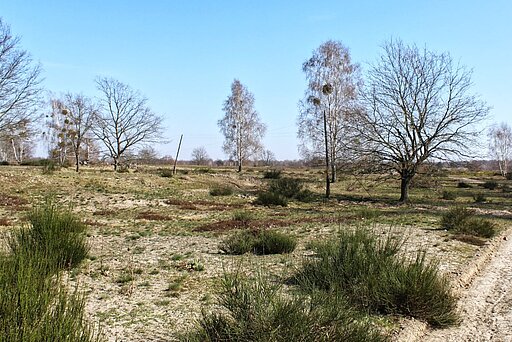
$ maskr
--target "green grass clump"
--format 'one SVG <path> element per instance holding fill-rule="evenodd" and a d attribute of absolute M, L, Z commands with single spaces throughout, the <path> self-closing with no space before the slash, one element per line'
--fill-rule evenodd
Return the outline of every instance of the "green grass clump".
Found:
<path fill-rule="evenodd" d="M 229 196 L 233 194 L 234 192 L 232 187 L 226 186 L 217 185 L 213 187 L 212 187 L 209 192 L 211 196 Z"/>
<path fill-rule="evenodd" d="M 2 291 L 0 297 L 0 340 L 12 342 L 61 341 L 95 341 L 99 340 L 87 323 L 84 316 L 84 297 L 76 291 L 70 292 L 62 285 L 59 271 L 64 268 L 76 266 L 88 252 L 82 237 L 84 229 L 69 212 L 60 212 L 52 202 L 48 202 L 33 211 L 29 216 L 29 227 L 12 233 L 8 240 L 10 255 L 0 255 L 0 287 Z"/>
<path fill-rule="evenodd" d="M 224 274 L 218 301 L 223 310 L 219 312 L 203 312 L 196 331 L 192 332 L 182 340 L 189 341 L 231 341 L 235 342 L 256 341 L 282 342 L 287 341 L 353 341 L 387 341 L 386 337 L 380 334 L 374 326 L 366 320 L 360 314 L 349 308 L 341 296 L 327 296 L 318 292 L 309 299 L 302 296 L 295 295 L 291 296 L 283 294 L 282 286 L 259 275 L 254 280 L 237 274 Z"/>
<path fill-rule="evenodd" d="M 475 193 L 477 194 L 473 194 L 473 199 L 475 203 L 483 203 L 487 201 L 487 200 L 486 196 L 482 193 Z"/>
<path fill-rule="evenodd" d="M 491 180 L 492 181 L 487 181 L 482 184 L 482 187 L 486 189 L 493 190 L 497 188 L 499 184 L 495 181 Z"/>
<path fill-rule="evenodd" d="M 291 199 L 296 197 L 303 189 L 303 182 L 300 180 L 295 178 L 291 178 L 285 177 L 287 178 L 280 178 L 275 180 L 270 184 L 269 191 Z"/>
<path fill-rule="evenodd" d="M 457 321 L 455 297 L 451 293 L 448 281 L 438 273 L 437 264 L 426 262 L 424 253 L 419 251 L 414 261 L 410 261 L 398 253 L 403 242 L 403 238 L 395 238 L 390 235 L 385 239 L 379 239 L 368 230 L 359 229 L 354 231 L 341 231 L 339 238 L 314 245 L 316 257 L 306 262 L 295 278 L 301 287 L 308 292 L 319 290 L 342 293 L 352 305 L 367 313 L 396 314 L 404 315 L 423 320 L 434 326 L 449 326 Z"/>
<path fill-rule="evenodd" d="M 228 254 L 237 255 L 241 255 L 250 252 L 260 255 L 275 254 L 284 254 L 291 253 L 295 248 L 297 243 L 295 238 L 291 236 L 281 232 L 273 230 L 253 230 L 251 231 L 245 230 L 236 233 L 230 236 L 223 241 L 220 246 L 221 250 Z"/>
<path fill-rule="evenodd" d="M 260 192 L 254 202 L 254 204 L 258 205 L 271 206 L 281 206 L 286 207 L 288 204 L 288 200 L 283 196 L 277 193 L 265 191 L 266 192 Z"/>
<path fill-rule="evenodd" d="M 248 226 L 250 222 L 254 220 L 254 214 L 248 211 L 240 210 L 234 212 L 232 218 L 235 221 L 240 222 L 242 226 Z"/>
<path fill-rule="evenodd" d="M 264 172 L 263 178 L 266 179 L 279 179 L 281 176 L 282 171 L 277 169 L 271 169 L 273 170 L 268 170 Z"/>
<path fill-rule="evenodd" d="M 497 226 L 492 221 L 482 218 L 476 217 L 474 211 L 466 208 L 457 206 L 450 209 L 442 216 L 440 223 L 441 228 L 460 234 L 470 235 L 479 237 L 490 238 L 496 235 L 498 232 Z"/>
<path fill-rule="evenodd" d="M 158 170 L 160 176 L 166 178 L 172 178 L 174 174 L 173 170 L 171 169 L 167 169 L 163 168 Z"/>
<path fill-rule="evenodd" d="M 458 188 L 472 188 L 472 185 L 467 183 L 463 181 L 459 181 L 457 185 Z"/>
<path fill-rule="evenodd" d="M 442 193 L 442 194 L 441 198 L 445 200 L 456 200 L 457 196 L 455 193 L 447 190 L 444 190 Z"/>

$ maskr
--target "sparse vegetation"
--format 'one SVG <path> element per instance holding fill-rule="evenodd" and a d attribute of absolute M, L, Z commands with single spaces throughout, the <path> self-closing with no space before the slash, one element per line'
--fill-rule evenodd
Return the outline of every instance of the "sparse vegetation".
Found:
<path fill-rule="evenodd" d="M 486 189 L 493 190 L 494 190 L 500 185 L 495 181 L 494 181 L 490 180 L 492 181 L 487 181 L 482 184 L 482 187 Z"/>
<path fill-rule="evenodd" d="M 254 204 L 258 205 L 269 206 L 282 206 L 284 207 L 288 205 L 288 200 L 283 196 L 279 194 L 272 192 L 266 191 L 264 191 L 259 193 L 255 201 L 254 200 Z"/>
<path fill-rule="evenodd" d="M 295 248 L 297 243 L 295 238 L 292 237 L 287 234 L 273 230 L 245 230 L 236 233 L 230 236 L 223 241 L 220 247 L 221 250 L 228 254 L 239 255 L 251 252 L 261 255 L 291 253 Z"/>
<path fill-rule="evenodd" d="M 234 191 L 232 187 L 229 186 L 217 185 L 213 187 L 212 187 L 209 192 L 211 196 L 228 196 L 232 195 Z"/>
<path fill-rule="evenodd" d="M 470 184 L 463 181 L 459 181 L 457 185 L 458 188 L 471 188 L 474 187 Z"/>
<path fill-rule="evenodd" d="M 449 200 L 453 201 L 457 199 L 457 195 L 453 192 L 446 190 L 445 189 L 442 193 L 442 194 L 441 198 L 445 200 Z"/>
<path fill-rule="evenodd" d="M 225 309 L 217 313 L 203 312 L 196 331 L 192 332 L 182 339 L 188 341 L 270 341 L 348 341 L 352 342 L 363 341 L 387 341 L 386 337 L 380 334 L 375 327 L 360 314 L 350 308 L 342 297 L 334 295 L 327 296 L 321 293 L 314 293 L 310 299 L 296 295 L 292 296 L 284 295 L 281 285 L 259 275 L 256 279 L 249 279 L 236 272 L 235 274 L 225 274 L 222 280 L 218 302 Z"/>
<path fill-rule="evenodd" d="M 440 224 L 442 228 L 456 233 L 470 235 L 487 238 L 491 238 L 497 234 L 497 227 L 492 221 L 482 218 L 476 217 L 474 211 L 466 208 L 457 206 L 452 208 L 445 213 L 442 217 Z"/>
<path fill-rule="evenodd" d="M 278 179 L 281 177 L 282 171 L 277 169 L 272 169 L 264 172 L 264 174 L 263 178 L 266 179 Z"/>
<path fill-rule="evenodd" d="M 438 273 L 436 262 L 426 262 L 425 252 L 418 252 L 415 259 L 410 261 L 399 253 L 403 238 L 389 235 L 384 240 L 380 240 L 369 231 L 364 229 L 357 229 L 353 231 L 341 230 L 337 239 L 315 245 L 316 256 L 305 263 L 303 269 L 297 274 L 296 279 L 303 289 L 309 292 L 319 290 L 342 293 L 351 304 L 364 311 L 372 313 L 399 314 L 413 317 L 424 320 L 434 326 L 445 326 L 454 324 L 457 320 L 456 310 L 456 299 L 451 293 L 448 281 Z"/>

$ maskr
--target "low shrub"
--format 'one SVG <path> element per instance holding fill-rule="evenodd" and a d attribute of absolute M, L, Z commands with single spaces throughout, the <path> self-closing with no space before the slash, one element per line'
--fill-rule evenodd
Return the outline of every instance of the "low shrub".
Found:
<path fill-rule="evenodd" d="M 498 231 L 497 226 L 492 221 L 482 218 L 476 217 L 474 211 L 468 209 L 464 207 L 454 207 L 449 210 L 441 217 L 440 227 L 458 234 L 470 235 L 479 237 L 490 238 L 496 235 Z"/>
<path fill-rule="evenodd" d="M 512 172 L 507 172 L 505 176 L 506 179 L 508 180 L 512 180 Z"/>
<path fill-rule="evenodd" d="M 173 177 L 174 174 L 172 169 L 159 169 L 158 171 L 160 176 L 165 178 L 169 178 Z"/>
<path fill-rule="evenodd" d="M 1 161 L 0 162 L 0 166 L 6 166 L 10 165 L 8 161 L 7 160 L 3 160 Z"/>
<path fill-rule="evenodd" d="M 295 199 L 301 202 L 308 203 L 313 202 L 315 199 L 315 193 L 308 189 L 303 189 L 305 190 L 301 190 L 297 195 L 296 193 Z"/>
<path fill-rule="evenodd" d="M 486 182 L 482 184 L 482 187 L 486 189 L 493 190 L 497 188 L 499 184 L 495 181 L 491 181 L 493 180 L 489 181 L 486 181 Z"/>
<path fill-rule="evenodd" d="M 2 291 L 0 298 L 0 341 L 27 341 L 31 342 L 42 341 L 77 341 L 82 342 L 99 341 L 99 338 L 87 324 L 84 313 L 85 299 L 77 290 L 70 292 L 65 289 L 58 271 L 64 267 L 76 265 L 86 253 L 87 248 L 79 243 L 84 241 L 73 237 L 77 235 L 83 235 L 83 227 L 67 212 L 60 212 L 52 202 L 47 202 L 29 215 L 29 227 L 12 233 L 7 241 L 11 251 L 10 255 L 0 255 L 0 287 Z"/>
<path fill-rule="evenodd" d="M 284 295 L 280 284 L 258 275 L 256 279 L 251 279 L 237 273 L 224 275 L 218 301 L 223 310 L 212 312 L 203 311 L 196 331 L 192 332 L 182 339 L 188 341 L 231 341 L 235 342 L 256 341 L 270 341 L 274 342 L 295 341 L 316 341 L 320 342 L 337 341 L 365 341 L 374 342 L 388 340 L 385 336 L 381 335 L 373 325 L 360 314 L 349 308 L 342 297 L 333 295 L 327 296 L 321 293 L 316 293 L 309 299 L 299 295 Z"/>
<path fill-rule="evenodd" d="M 263 178 L 266 179 L 279 179 L 281 176 L 282 171 L 277 169 L 271 169 L 273 170 L 268 170 L 264 172 Z"/>
<path fill-rule="evenodd" d="M 278 206 L 282 206 L 284 207 L 288 205 L 288 200 L 283 196 L 279 194 L 272 192 L 266 191 L 264 192 L 260 192 L 257 197 L 253 203 L 257 205 L 271 206 L 274 205 Z"/>
<path fill-rule="evenodd" d="M 278 231 L 272 230 L 262 230 L 258 232 L 253 247 L 253 252 L 260 255 L 277 254 L 287 254 L 293 252 L 297 244 L 297 242 L 295 238 L 287 234 Z"/>
<path fill-rule="evenodd" d="M 444 190 L 442 193 L 442 194 L 441 198 L 445 200 L 456 200 L 457 196 L 455 193 L 447 190 Z"/>
<path fill-rule="evenodd" d="M 420 251 L 412 262 L 398 253 L 404 238 L 395 238 L 389 234 L 385 240 L 379 239 L 368 230 L 360 229 L 353 231 L 341 231 L 339 238 L 314 245 L 316 257 L 307 261 L 295 277 L 299 285 L 308 292 L 319 290 L 329 292 L 338 292 L 343 294 L 351 304 L 364 311 L 372 313 L 397 314 L 409 316 L 424 320 L 434 326 L 449 326 L 457 321 L 455 297 L 451 294 L 449 284 L 446 278 L 439 274 L 436 262 L 426 262 L 424 253 Z"/>
<path fill-rule="evenodd" d="M 232 218 L 235 221 L 240 222 L 242 226 L 248 226 L 249 222 L 254 220 L 254 216 L 251 212 L 247 211 L 240 210 L 234 212 Z"/>
<path fill-rule="evenodd" d="M 475 203 L 483 203 L 487 201 L 485 194 L 481 193 L 475 193 L 477 194 L 473 194 L 473 199 Z"/>
<path fill-rule="evenodd" d="M 224 185 L 216 185 L 210 189 L 209 194 L 212 196 L 229 196 L 233 194 L 234 192 L 232 187 Z"/>
<path fill-rule="evenodd" d="M 295 198 L 303 189 L 303 184 L 301 180 L 294 178 L 279 178 L 270 183 L 269 192 L 275 193 L 285 197 L 291 199 Z"/>
<path fill-rule="evenodd" d="M 297 243 L 295 238 L 282 232 L 271 230 L 244 230 L 231 235 L 222 242 L 219 248 L 227 254 L 240 255 L 250 252 L 260 255 L 275 254 L 284 254 L 291 253 L 295 248 Z"/>
<path fill-rule="evenodd" d="M 472 188 L 472 185 L 467 183 L 463 181 L 459 181 L 457 185 L 458 188 Z"/>
<path fill-rule="evenodd" d="M 43 159 L 42 161 L 41 159 L 42 169 L 42 173 L 46 175 L 50 175 L 54 173 L 55 171 L 59 171 L 60 170 L 60 166 L 54 161 L 49 159 Z"/>

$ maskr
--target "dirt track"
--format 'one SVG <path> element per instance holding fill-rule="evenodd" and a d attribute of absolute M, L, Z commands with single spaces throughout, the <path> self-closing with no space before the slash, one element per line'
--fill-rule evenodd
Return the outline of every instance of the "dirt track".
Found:
<path fill-rule="evenodd" d="M 462 320 L 460 325 L 449 329 L 430 331 L 418 340 L 424 341 L 512 341 L 512 239 L 509 235 L 503 242 L 490 262 L 484 267 L 479 275 L 475 278 L 470 287 L 462 296 L 460 302 L 460 309 Z"/>

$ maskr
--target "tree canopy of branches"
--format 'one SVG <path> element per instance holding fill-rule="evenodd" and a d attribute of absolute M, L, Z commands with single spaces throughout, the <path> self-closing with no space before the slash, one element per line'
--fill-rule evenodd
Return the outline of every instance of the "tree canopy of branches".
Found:
<path fill-rule="evenodd" d="M 25 159 L 30 157 L 33 151 L 34 145 L 33 139 L 37 132 L 33 125 L 33 123 L 27 119 L 18 122 L 16 125 L 10 125 L 3 130 L 0 135 L 0 160 L 5 161 L 14 161 L 17 163 L 22 163 Z"/>
<path fill-rule="evenodd" d="M 313 56 L 302 65 L 308 84 L 303 100 L 299 102 L 298 135 L 301 142 L 299 149 L 302 155 L 309 160 L 324 155 L 326 165 L 326 196 L 329 197 L 329 168 L 330 170 L 330 182 L 336 182 L 336 166 L 341 158 L 347 157 L 347 133 L 347 121 L 357 109 L 357 98 L 361 84 L 360 67 L 356 64 L 352 63 L 349 51 L 340 41 L 329 41 L 324 43 L 313 52 Z"/>
<path fill-rule="evenodd" d="M 505 123 L 502 123 L 499 125 L 491 128 L 489 132 L 489 147 L 490 153 L 498 162 L 500 172 L 502 176 L 506 177 L 508 172 L 510 162 L 512 159 L 512 130 L 510 126 Z"/>
<path fill-rule="evenodd" d="M 60 99 L 56 99 L 52 100 L 53 114 L 52 128 L 56 131 L 58 139 L 58 146 L 59 150 L 64 150 L 64 156 L 69 148 L 74 155 L 76 172 L 79 172 L 80 156 L 84 154 L 82 151 L 87 139 L 90 139 L 91 130 L 95 121 L 97 110 L 95 106 L 90 99 L 80 94 L 75 94 L 67 93 Z"/>
<path fill-rule="evenodd" d="M 40 100 L 41 89 L 39 86 L 41 81 L 40 76 L 40 65 L 32 65 L 32 60 L 29 54 L 25 51 L 19 48 L 19 38 L 11 36 L 10 27 L 0 19 L 0 132 L 12 126 L 22 125 L 33 120 L 36 114 L 36 105 Z"/>
<path fill-rule="evenodd" d="M 257 112 L 254 108 L 254 96 L 239 80 L 235 79 L 231 86 L 231 94 L 224 103 L 223 110 L 225 113 L 224 117 L 217 122 L 221 131 L 225 137 L 225 141 L 223 145 L 223 151 L 237 162 L 239 172 L 242 171 L 243 162 L 258 152 L 262 149 L 261 139 L 266 131 L 266 126 L 261 122 Z"/>
<path fill-rule="evenodd" d="M 408 191 L 410 183 L 421 165 L 428 159 L 444 159 L 448 157 L 468 157 L 473 143 L 478 136 L 477 124 L 487 117 L 490 108 L 476 95 L 471 93 L 471 72 L 464 67 L 453 63 L 448 53 L 437 53 L 407 45 L 400 41 L 391 41 L 385 44 L 383 53 L 378 63 L 372 66 L 369 72 L 364 94 L 365 109 L 352 125 L 359 135 L 359 149 L 362 154 L 371 157 L 385 167 L 398 173 L 401 183 L 401 202 L 408 201 Z"/>
<path fill-rule="evenodd" d="M 194 164 L 199 165 L 203 165 L 207 163 L 210 159 L 206 149 L 202 146 L 193 149 L 191 154 Z"/>
<path fill-rule="evenodd" d="M 96 118 L 96 122 L 93 126 L 93 131 L 95 135 L 105 146 L 110 157 L 113 161 L 114 169 L 117 170 L 118 166 L 122 160 L 124 153 L 128 150 L 142 142 L 155 142 L 160 138 L 162 129 L 161 124 L 162 118 L 154 113 L 147 105 L 147 99 L 129 86 L 117 80 L 110 78 L 100 78 L 96 80 L 97 86 L 102 94 L 102 98 L 100 104 L 100 110 Z"/>

